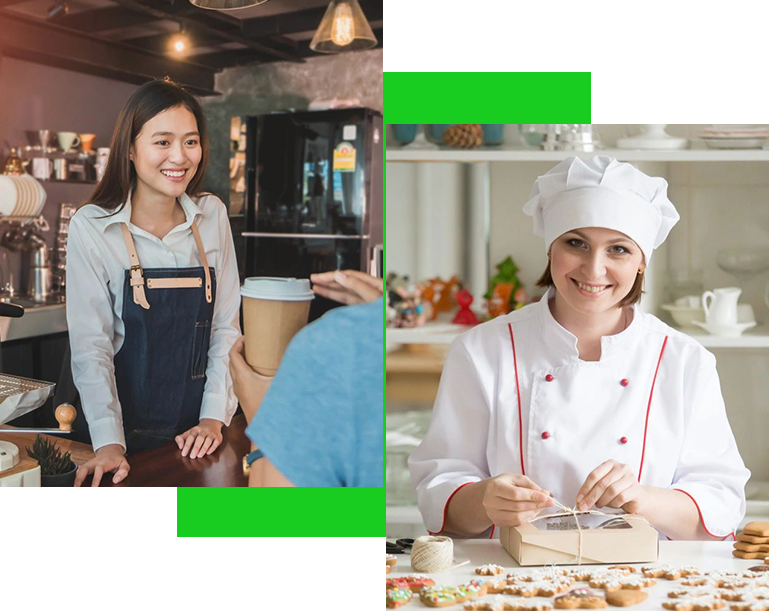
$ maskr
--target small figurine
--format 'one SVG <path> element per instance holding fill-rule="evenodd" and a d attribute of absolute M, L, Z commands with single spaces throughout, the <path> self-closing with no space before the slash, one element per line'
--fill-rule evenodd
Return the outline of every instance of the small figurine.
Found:
<path fill-rule="evenodd" d="M 508 257 L 497 265 L 497 274 L 490 279 L 488 292 L 484 295 L 487 301 L 487 309 L 491 318 L 508 313 L 524 306 L 529 301 L 529 297 L 517 275 L 519 270 L 512 258 Z"/>
<path fill-rule="evenodd" d="M 451 312 L 454 307 L 454 293 L 457 289 L 460 280 L 454 275 L 449 281 L 445 282 L 438 276 L 427 281 L 427 286 L 424 290 L 423 295 L 424 300 L 430 303 L 434 309 L 430 320 L 434 320 L 440 312 Z"/>
<path fill-rule="evenodd" d="M 477 317 L 470 308 L 473 301 L 473 296 L 468 290 L 463 288 L 456 293 L 456 302 L 461 307 L 452 321 L 453 324 L 468 325 L 475 325 L 480 323 Z"/>
<path fill-rule="evenodd" d="M 408 276 L 399 277 L 392 272 L 387 278 L 388 297 L 387 312 L 387 326 L 397 328 L 411 328 L 424 325 L 427 319 L 427 314 L 429 310 L 429 304 L 422 303 L 422 291 L 420 287 L 411 282 Z"/>

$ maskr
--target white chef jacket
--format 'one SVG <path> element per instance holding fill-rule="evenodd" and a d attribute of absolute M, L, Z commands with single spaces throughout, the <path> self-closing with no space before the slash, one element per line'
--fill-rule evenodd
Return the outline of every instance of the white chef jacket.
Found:
<path fill-rule="evenodd" d="M 452 495 L 463 485 L 503 473 L 524 474 L 564 504 L 575 506 L 576 494 L 590 472 L 610 458 L 631 466 L 642 485 L 681 490 L 695 502 L 706 531 L 713 537 L 725 538 L 737 528 L 746 510 L 744 487 L 750 475 L 740 456 L 725 411 L 714 356 L 693 339 L 633 305 L 633 322 L 617 335 L 602 337 L 600 361 L 580 361 L 576 337 L 554 320 L 547 301 L 555 296 L 553 287 L 537 302 L 478 326 L 458 336 L 450 348 L 442 374 L 431 424 L 422 444 L 410 455 L 409 465 L 422 517 L 429 532 L 443 532 L 445 512 Z"/>
<path fill-rule="evenodd" d="M 200 418 L 212 418 L 228 425 L 237 407 L 229 370 L 229 350 L 240 335 L 239 312 L 240 306 L 239 279 L 232 235 L 226 208 L 219 198 L 213 195 L 204 195 L 194 201 L 185 193 L 179 199 L 187 220 L 174 228 L 162 239 L 130 223 L 131 213 L 130 193 L 124 208 L 116 215 L 104 218 L 109 212 L 95 205 L 87 205 L 79 209 L 70 221 L 67 252 L 66 310 L 72 357 L 72 373 L 89 427 L 94 450 L 106 445 L 118 443 L 126 448 L 121 409 L 116 388 L 113 358 L 123 344 L 125 328 L 122 318 L 125 271 L 131 265 L 120 223 L 127 223 L 133 238 L 141 265 L 145 268 L 180 268 L 201 266 L 200 256 L 191 229 L 192 220 L 197 222 L 208 263 L 216 272 L 216 295 Z"/>

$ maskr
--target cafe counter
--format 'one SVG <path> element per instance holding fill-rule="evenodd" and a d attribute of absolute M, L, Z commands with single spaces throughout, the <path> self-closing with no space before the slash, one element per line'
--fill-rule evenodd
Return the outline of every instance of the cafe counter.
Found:
<path fill-rule="evenodd" d="M 118 484 L 112 484 L 113 473 L 104 473 L 100 486 L 168 486 L 172 487 L 189 486 L 210 486 L 223 487 L 246 486 L 248 482 L 242 471 L 242 457 L 250 451 L 250 442 L 245 434 L 246 422 L 243 414 L 238 414 L 233 419 L 229 427 L 223 427 L 223 443 L 212 455 L 194 459 L 182 457 L 179 448 L 174 442 L 146 451 L 135 454 L 128 458 L 131 469 L 128 476 Z M 63 436 L 44 436 L 56 441 L 63 451 L 72 452 L 72 458 L 78 465 L 82 465 L 95 455 L 91 446 L 70 440 Z M 25 446 L 31 447 L 36 435 L 32 434 L 3 435 L 0 431 L 0 440 L 9 441 L 18 445 L 22 454 L 26 454 Z M 91 486 L 91 476 L 82 485 Z"/>

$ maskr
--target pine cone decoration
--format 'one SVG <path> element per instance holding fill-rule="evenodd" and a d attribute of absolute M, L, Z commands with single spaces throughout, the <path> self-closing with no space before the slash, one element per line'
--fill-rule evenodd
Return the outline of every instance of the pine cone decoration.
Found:
<path fill-rule="evenodd" d="M 465 125 L 457 124 L 448 128 L 444 133 L 444 143 L 449 146 L 461 148 L 474 148 L 483 144 L 483 132 L 480 124 L 469 124 Z"/>

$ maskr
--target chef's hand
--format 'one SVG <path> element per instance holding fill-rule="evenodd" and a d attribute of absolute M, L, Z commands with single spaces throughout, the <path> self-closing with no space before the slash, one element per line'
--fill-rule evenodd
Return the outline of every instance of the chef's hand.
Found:
<path fill-rule="evenodd" d="M 610 459 L 600 465 L 590 473 L 578 492 L 576 500 L 578 509 L 584 511 L 594 506 L 598 508 L 607 507 L 620 508 L 629 513 L 638 513 L 641 506 L 647 495 L 646 488 L 639 484 L 637 477 L 629 466 Z"/>
<path fill-rule="evenodd" d="M 348 305 L 371 302 L 383 297 L 383 280 L 360 271 L 352 270 L 333 271 L 311 275 L 310 279 L 313 283 L 313 291 L 319 295 Z"/>
<path fill-rule="evenodd" d="M 549 492 L 545 491 L 526 476 L 513 474 L 502 474 L 488 480 L 482 503 L 489 519 L 498 526 L 518 526 L 533 519 L 544 508 L 554 504 Z"/>
<path fill-rule="evenodd" d="M 176 436 L 175 440 L 180 450 L 183 457 L 189 453 L 192 459 L 209 455 L 215 451 L 221 443 L 223 438 L 221 430 L 223 423 L 215 419 L 202 418 L 197 426 L 193 427 L 181 435 Z"/>
<path fill-rule="evenodd" d="M 112 479 L 113 483 L 117 483 L 123 480 L 128 474 L 130 467 L 124 455 L 124 448 L 119 444 L 110 444 L 99 448 L 96 452 L 96 456 L 78 468 L 74 486 L 79 488 L 89 474 L 93 472 L 92 487 L 98 487 L 104 473 L 114 471 L 116 472 Z"/>
<path fill-rule="evenodd" d="M 252 420 L 273 379 L 273 376 L 266 376 L 254 371 L 245 359 L 245 339 L 242 335 L 235 343 L 229 353 L 230 361 L 229 368 L 234 390 L 248 423 Z"/>

